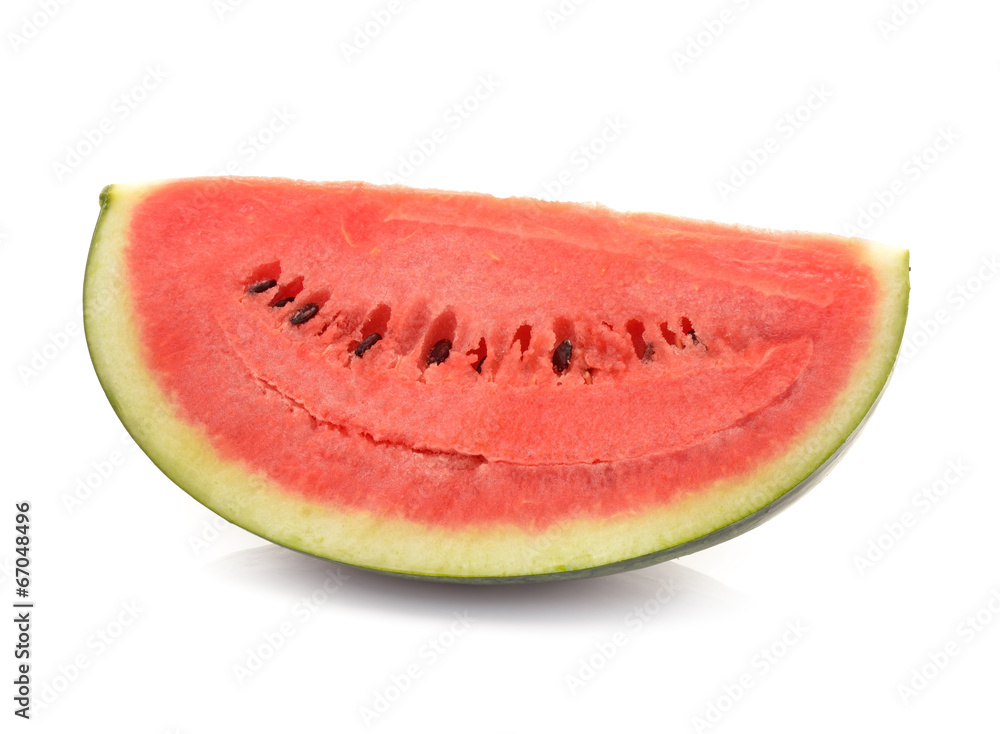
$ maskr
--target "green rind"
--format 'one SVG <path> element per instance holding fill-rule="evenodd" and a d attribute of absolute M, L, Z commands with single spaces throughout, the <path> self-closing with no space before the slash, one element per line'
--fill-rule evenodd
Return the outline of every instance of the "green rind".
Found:
<path fill-rule="evenodd" d="M 718 518 L 687 533 L 691 536 L 644 552 L 621 555 L 609 562 L 583 563 L 572 541 L 578 537 L 626 535 L 632 526 L 627 523 L 573 523 L 546 558 L 534 561 L 530 573 L 490 573 L 484 566 L 477 572 L 448 573 L 448 560 L 437 572 L 369 563 L 329 551 L 324 539 L 308 535 L 311 527 L 335 527 L 355 533 L 386 525 L 393 532 L 397 527 L 366 516 L 342 515 L 289 498 L 247 468 L 227 463 L 215 457 L 206 438 L 178 420 L 167 397 L 160 393 L 143 365 L 130 316 L 129 294 L 122 273 L 113 266 L 126 242 L 121 230 L 127 227 L 129 207 L 157 183 L 105 188 L 101 194 L 101 209 L 88 258 L 84 290 L 84 321 L 88 345 L 99 379 L 111 405 L 137 443 L 166 475 L 205 506 L 257 535 L 297 551 L 381 573 L 431 580 L 473 583 L 517 583 L 596 576 L 643 567 L 700 550 L 746 532 L 793 502 L 830 470 L 856 436 L 887 384 L 902 337 L 908 306 L 908 253 L 858 239 L 847 242 L 864 250 L 880 277 L 885 291 L 875 331 L 882 343 L 875 345 L 835 408 L 839 433 L 808 432 L 792 451 L 812 457 L 794 472 L 779 473 L 780 462 L 773 462 L 757 473 L 760 489 L 753 483 L 723 487 L 711 496 L 722 509 L 710 508 Z M 683 521 L 713 516 L 699 507 L 699 499 L 673 512 L 671 518 Z M 284 527 L 261 521 L 261 508 L 278 506 L 288 517 Z M 429 531 L 403 527 L 424 545 L 441 541 Z M 110 215 L 117 197 L 123 200 L 115 218 Z M 113 217 L 118 233 L 106 232 Z M 655 524 L 655 513 L 648 513 L 646 525 Z M 573 562 L 567 548 L 578 555 Z"/>

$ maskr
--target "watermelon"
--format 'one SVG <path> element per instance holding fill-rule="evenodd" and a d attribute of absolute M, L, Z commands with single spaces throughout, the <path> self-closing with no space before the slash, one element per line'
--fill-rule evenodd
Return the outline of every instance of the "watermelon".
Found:
<path fill-rule="evenodd" d="M 507 582 L 588 576 L 635 568 L 704 548 L 755 526 L 799 496 L 831 468 L 883 392 L 900 344 L 908 305 L 908 252 L 874 242 L 827 235 L 773 231 L 644 213 L 621 213 L 602 206 L 351 182 L 319 183 L 267 178 L 216 177 L 109 186 L 100 195 L 101 210 L 88 259 L 84 290 L 85 328 L 93 365 L 111 404 L 139 445 L 176 484 L 225 519 L 283 546 L 353 566 L 409 576 L 460 581 Z"/>

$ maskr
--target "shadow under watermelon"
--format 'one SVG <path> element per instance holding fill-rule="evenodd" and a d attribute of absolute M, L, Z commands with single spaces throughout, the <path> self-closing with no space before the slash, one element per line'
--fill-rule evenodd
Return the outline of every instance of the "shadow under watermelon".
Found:
<path fill-rule="evenodd" d="M 636 610 L 702 618 L 713 613 L 728 613 L 749 603 L 745 595 L 709 576 L 672 561 L 634 571 L 603 576 L 538 583 L 490 585 L 445 583 L 390 575 L 340 564 L 273 544 L 233 552 L 205 565 L 205 570 L 234 582 L 273 588 L 281 594 L 299 595 L 311 588 L 319 588 L 333 572 L 345 578 L 341 592 L 331 598 L 330 605 L 376 611 L 406 610 L 406 614 L 437 618 L 465 608 L 478 620 L 506 623 L 528 623 L 551 622 L 559 625 L 600 623 L 622 617 Z"/>

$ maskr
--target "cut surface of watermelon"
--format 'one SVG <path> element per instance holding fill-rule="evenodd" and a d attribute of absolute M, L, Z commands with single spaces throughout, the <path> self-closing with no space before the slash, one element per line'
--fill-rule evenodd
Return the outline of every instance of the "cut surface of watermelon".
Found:
<path fill-rule="evenodd" d="M 87 266 L 84 300 L 87 339 L 98 377 L 118 415 L 143 449 L 177 484 L 218 514 L 272 541 L 333 560 L 388 572 L 462 580 L 529 580 L 601 573 L 662 560 L 717 542 L 758 523 L 822 476 L 876 401 L 890 374 L 905 323 L 909 290 L 907 251 L 859 239 L 754 229 L 645 213 L 620 213 L 600 206 L 357 183 L 314 183 L 279 179 L 201 178 L 107 187 Z"/>

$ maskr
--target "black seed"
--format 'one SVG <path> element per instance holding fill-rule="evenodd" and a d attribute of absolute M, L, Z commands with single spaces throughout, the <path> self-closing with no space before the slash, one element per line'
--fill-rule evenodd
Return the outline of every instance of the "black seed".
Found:
<path fill-rule="evenodd" d="M 687 333 L 691 338 L 694 345 L 698 345 L 700 343 L 699 340 L 696 335 L 694 329 L 689 330 Z"/>
<path fill-rule="evenodd" d="M 292 325 L 299 325 L 304 323 L 315 317 L 319 310 L 319 305 L 315 303 L 308 303 L 293 313 L 289 320 Z"/>
<path fill-rule="evenodd" d="M 361 358 L 363 354 L 383 338 L 379 333 L 373 333 L 364 339 L 363 339 L 354 351 L 355 356 Z"/>
<path fill-rule="evenodd" d="M 277 285 L 277 281 L 273 279 L 267 279 L 269 280 L 260 281 L 249 286 L 246 290 L 250 293 L 261 293 L 270 289 Z"/>
<path fill-rule="evenodd" d="M 655 353 L 655 348 L 652 342 L 647 342 L 646 344 L 644 353 L 642 359 L 643 362 L 646 363 L 650 362 L 653 358 Z"/>
<path fill-rule="evenodd" d="M 287 297 L 279 300 L 272 305 L 272 307 L 280 308 L 295 300 L 294 296 L 290 296 L 292 297 Z"/>
<path fill-rule="evenodd" d="M 571 362 L 573 346 L 570 340 L 565 340 L 556 347 L 553 354 L 552 361 L 554 371 L 558 374 L 562 374 L 568 370 Z"/>
<path fill-rule="evenodd" d="M 453 343 L 447 339 L 442 339 L 433 345 L 427 358 L 427 366 L 439 364 L 447 360 Z"/>

